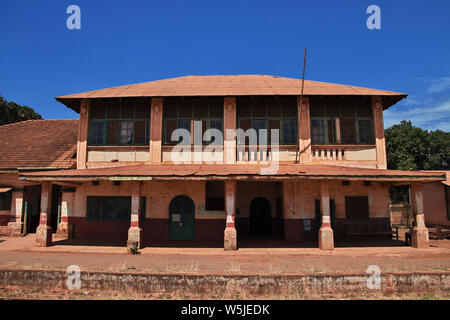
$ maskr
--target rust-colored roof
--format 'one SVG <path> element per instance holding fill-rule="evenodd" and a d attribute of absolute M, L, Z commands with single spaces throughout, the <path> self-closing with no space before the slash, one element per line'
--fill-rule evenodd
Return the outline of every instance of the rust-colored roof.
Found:
<path fill-rule="evenodd" d="M 149 178 L 156 179 L 163 179 L 174 178 L 186 180 L 193 179 L 207 179 L 236 178 L 249 179 L 253 178 L 262 179 L 298 178 L 315 179 L 342 179 L 375 180 L 393 181 L 402 180 L 412 181 L 416 180 L 420 181 L 424 180 L 441 181 L 445 179 L 445 175 L 438 172 L 404 171 L 396 170 L 371 169 L 324 165 L 314 165 L 280 164 L 277 172 L 273 175 L 265 175 L 261 174 L 261 168 L 268 167 L 263 165 L 246 164 L 224 165 L 226 164 L 208 165 L 185 164 L 185 165 L 164 164 L 158 165 L 147 164 L 143 165 L 137 165 L 108 168 L 97 168 L 44 172 L 35 172 L 20 174 L 26 179 L 38 179 L 43 178 L 65 180 L 99 180 L 102 178 L 112 179 L 110 178 L 126 178 L 140 180 L 145 180 Z"/>
<path fill-rule="evenodd" d="M 301 80 L 297 79 L 282 77 L 265 75 L 218 75 L 214 76 L 187 76 L 148 82 L 103 89 L 68 95 L 55 98 L 78 112 L 79 104 L 79 99 L 86 98 L 138 97 L 157 97 L 180 96 L 228 96 L 283 95 L 300 95 L 301 89 Z M 305 80 L 304 89 L 304 95 L 308 96 L 315 95 L 350 95 L 379 96 L 392 98 L 387 103 L 387 107 L 408 96 L 403 93 L 339 84 Z"/>
<path fill-rule="evenodd" d="M 26 121 L 0 126 L 0 169 L 35 168 L 49 168 L 68 169 L 74 167 L 76 160 L 72 158 L 76 152 L 78 124 L 78 120 L 30 120 Z"/>

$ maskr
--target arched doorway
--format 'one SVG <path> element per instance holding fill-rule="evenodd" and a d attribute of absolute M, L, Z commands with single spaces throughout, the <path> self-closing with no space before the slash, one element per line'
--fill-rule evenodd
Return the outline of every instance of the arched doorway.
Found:
<path fill-rule="evenodd" d="M 192 199 L 184 195 L 180 195 L 172 199 L 169 205 L 169 240 L 194 240 L 195 232 L 194 234 L 195 218 L 195 205 Z"/>
<path fill-rule="evenodd" d="M 270 203 L 267 199 L 262 197 L 259 197 L 252 200 L 250 204 L 250 236 L 271 236 L 271 210 Z"/>

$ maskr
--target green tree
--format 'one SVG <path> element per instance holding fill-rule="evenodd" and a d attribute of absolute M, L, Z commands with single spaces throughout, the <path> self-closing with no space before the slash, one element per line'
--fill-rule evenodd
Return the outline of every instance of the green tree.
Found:
<path fill-rule="evenodd" d="M 411 121 L 403 121 L 399 124 L 391 127 L 385 130 L 387 159 L 389 169 L 406 170 L 450 170 L 450 133 L 439 130 L 433 131 L 429 131 L 413 126 Z"/>
<path fill-rule="evenodd" d="M 0 125 L 18 122 L 28 120 L 38 119 L 42 119 L 41 115 L 37 113 L 31 108 L 27 106 L 22 106 L 14 102 L 7 102 L 4 98 L 0 96 Z"/>

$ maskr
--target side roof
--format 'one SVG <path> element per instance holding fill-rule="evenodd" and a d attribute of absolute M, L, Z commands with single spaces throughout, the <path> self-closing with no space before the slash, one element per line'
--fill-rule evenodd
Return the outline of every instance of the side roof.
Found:
<path fill-rule="evenodd" d="M 55 99 L 78 112 L 80 99 L 87 98 L 148 97 L 193 96 L 247 96 L 270 95 L 300 95 L 301 89 L 301 79 L 264 75 L 216 75 L 212 76 L 187 76 L 135 84 L 103 89 L 68 95 L 58 97 Z M 405 98 L 408 94 L 389 91 L 339 84 L 305 80 L 304 89 L 304 96 L 340 96 L 344 95 L 351 96 L 380 96 L 384 98 L 386 108 Z"/>
<path fill-rule="evenodd" d="M 78 124 L 78 120 L 30 120 L 26 121 L 0 126 L 0 169 L 37 168 L 47 168 L 66 169 L 73 168 L 76 162 L 74 156 L 76 152 Z"/>

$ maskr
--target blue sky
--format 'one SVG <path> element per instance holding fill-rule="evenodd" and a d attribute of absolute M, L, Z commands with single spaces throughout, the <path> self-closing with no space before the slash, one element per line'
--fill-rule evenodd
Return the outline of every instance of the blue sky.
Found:
<path fill-rule="evenodd" d="M 55 96 L 109 87 L 186 75 L 229 74 L 265 74 L 301 78 L 304 47 L 308 48 L 306 79 L 363 86 L 408 93 L 409 97 L 385 112 L 385 127 L 406 119 L 423 128 L 450 131 L 450 1 L 363 1 L 325 1 L 321 0 L 307 1 L 212 1 L 133 1 L 66 0 L 48 1 L 0 0 L 0 7 L 0 92 L 7 100 L 30 106 L 48 119 L 78 118 L 77 114 L 54 100 Z M 81 30 L 70 30 L 66 27 L 67 7 L 73 3 L 81 8 Z M 366 8 L 374 3 L 381 8 L 381 30 L 368 30 Z"/>

